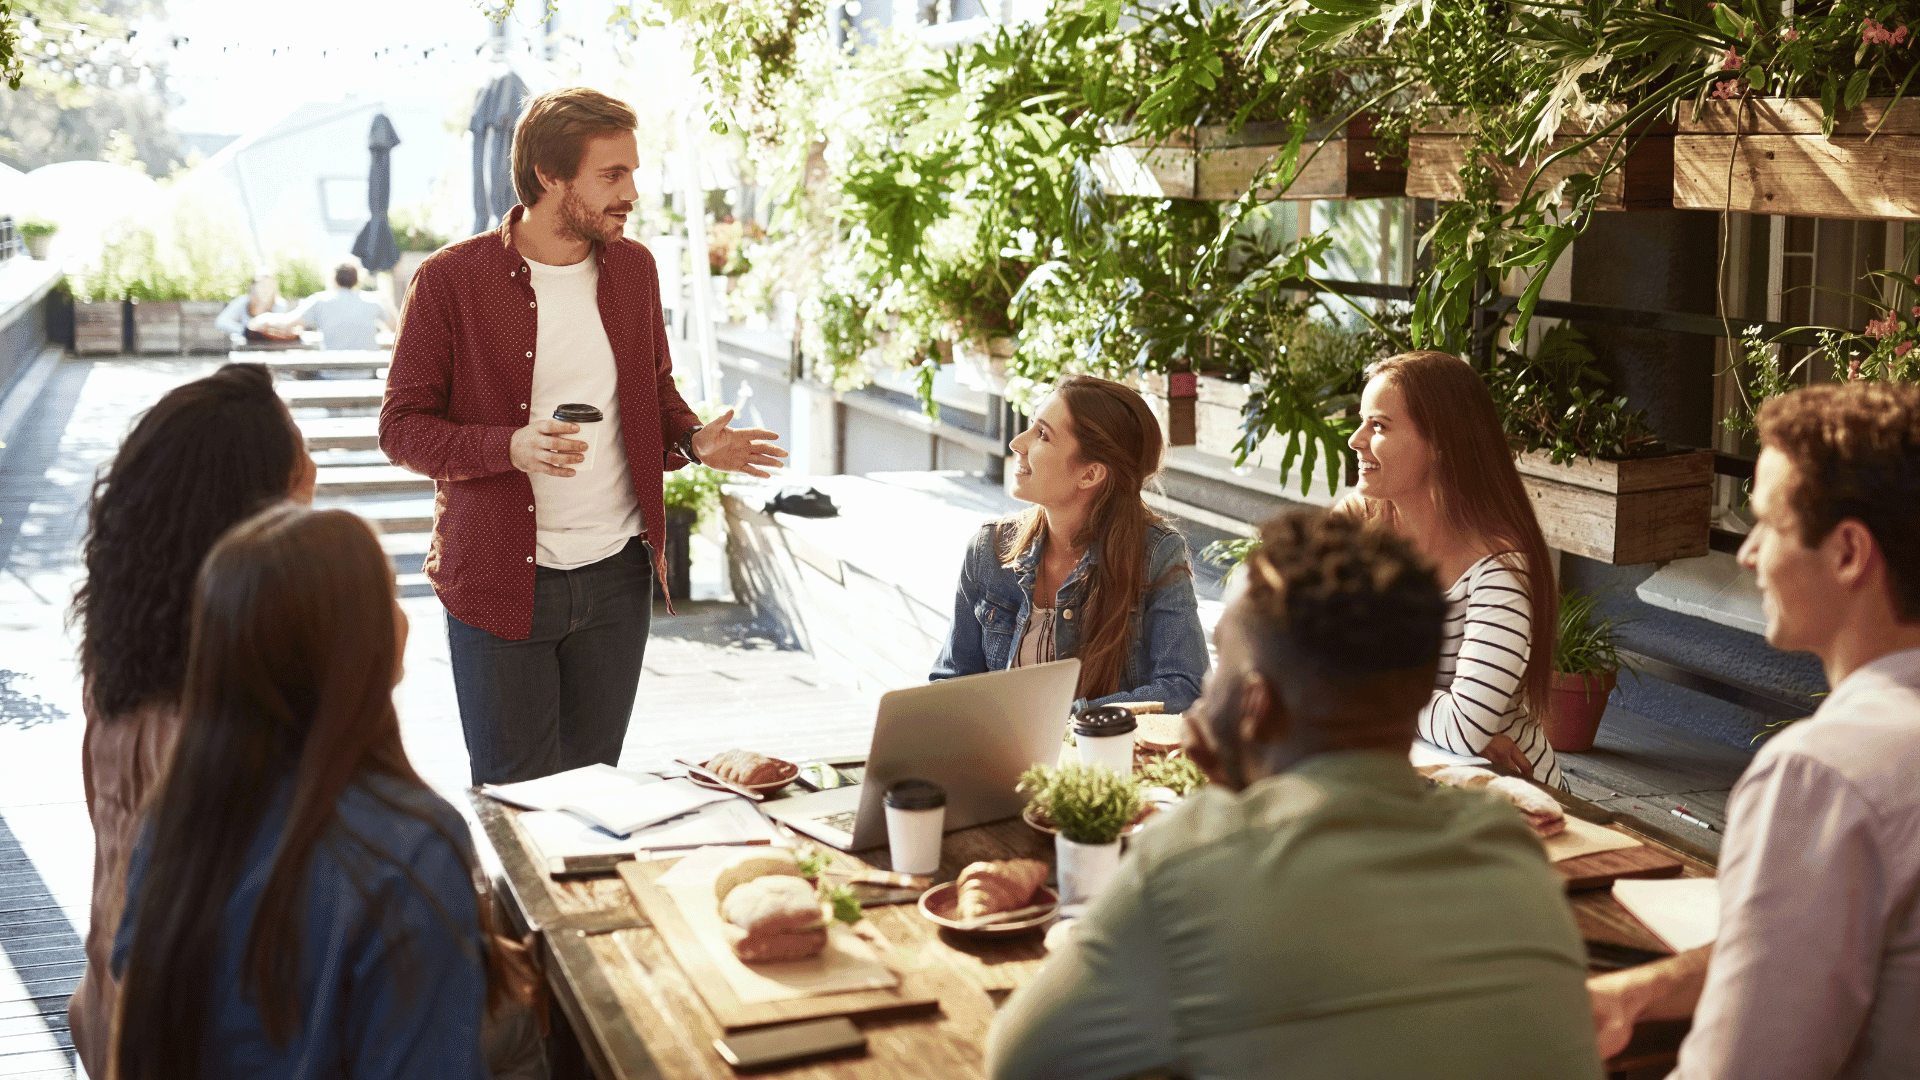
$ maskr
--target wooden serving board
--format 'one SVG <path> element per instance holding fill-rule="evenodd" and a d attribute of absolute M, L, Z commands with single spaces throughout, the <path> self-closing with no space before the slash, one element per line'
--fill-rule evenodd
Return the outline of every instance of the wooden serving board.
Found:
<path fill-rule="evenodd" d="M 785 1022 L 838 1016 L 933 1009 L 940 1002 L 923 973 L 895 968 L 901 982 L 891 988 L 842 992 L 765 1002 L 742 1002 L 670 897 L 654 882 L 674 861 L 624 862 L 617 867 L 634 899 L 653 924 L 667 948 L 714 1015 L 720 1026 L 728 1031 Z"/>
<path fill-rule="evenodd" d="M 1675 855 L 1648 845 L 1578 856 L 1553 863 L 1554 867 L 1566 880 L 1566 887 L 1569 892 L 1606 888 L 1617 878 L 1658 878 L 1678 876 L 1683 870 L 1683 862 Z"/>

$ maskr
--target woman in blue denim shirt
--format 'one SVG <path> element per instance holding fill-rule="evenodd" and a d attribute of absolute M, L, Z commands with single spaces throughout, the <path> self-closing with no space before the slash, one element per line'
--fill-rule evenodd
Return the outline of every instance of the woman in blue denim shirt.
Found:
<path fill-rule="evenodd" d="M 468 830 L 460 814 L 427 787 L 406 759 L 391 698 L 406 640 L 406 621 L 393 597 L 391 567 L 368 525 L 350 513 L 282 504 L 234 527 L 210 551 L 198 578 L 178 737 L 168 775 L 156 791 L 128 871 L 127 899 L 112 960 L 121 987 L 108 1074 L 127 1080 L 182 1080 L 206 1076 L 300 1080 L 340 1077 L 489 1080 L 483 1028 L 491 1008 L 530 991 L 536 977 L 523 954 L 492 934 L 490 908 Z"/>
<path fill-rule="evenodd" d="M 1157 421 L 1139 394 L 1118 383 L 1077 375 L 1062 382 L 1035 414 L 1031 426 L 1009 444 L 1016 460 L 1012 495 L 1036 505 L 1021 515 L 984 524 L 971 545 L 961 572 L 950 636 L 930 676 L 936 680 L 1078 656 L 1082 664 L 1074 709 L 1113 701 L 1160 701 L 1171 714 L 1183 711 L 1196 699 L 1209 664 L 1185 540 L 1147 507 L 1139 492 L 1159 467 L 1162 442 Z"/>

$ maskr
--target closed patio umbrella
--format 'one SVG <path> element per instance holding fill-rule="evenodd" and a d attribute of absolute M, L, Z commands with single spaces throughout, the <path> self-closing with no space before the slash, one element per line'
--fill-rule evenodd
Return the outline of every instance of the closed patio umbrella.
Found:
<path fill-rule="evenodd" d="M 526 86 L 516 73 L 509 72 L 496 79 L 478 94 L 469 129 L 473 137 L 473 195 L 475 214 L 473 232 L 477 234 L 486 230 L 492 222 L 503 218 L 517 201 L 513 186 L 510 154 L 514 127 L 519 118 L 528 95 Z"/>
<path fill-rule="evenodd" d="M 375 114 L 368 137 L 371 162 L 369 177 L 369 198 L 370 220 L 357 237 L 351 250 L 369 272 L 383 272 L 391 269 L 398 263 L 398 252 L 388 216 L 391 190 L 391 171 L 390 150 L 401 142 L 385 114 Z"/>

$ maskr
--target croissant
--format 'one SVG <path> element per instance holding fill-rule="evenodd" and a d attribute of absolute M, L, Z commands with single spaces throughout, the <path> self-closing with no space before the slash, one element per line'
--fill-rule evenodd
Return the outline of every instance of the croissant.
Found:
<path fill-rule="evenodd" d="M 713 756 L 705 765 L 708 770 L 730 782 L 743 785 L 770 783 L 778 779 L 792 767 L 790 762 L 742 749 L 732 749 Z"/>
<path fill-rule="evenodd" d="M 968 919 L 1025 907 L 1047 876 L 1047 866 L 1040 861 L 1029 859 L 974 862 L 963 869 L 957 881 L 958 897 L 956 912 L 957 918 Z"/>

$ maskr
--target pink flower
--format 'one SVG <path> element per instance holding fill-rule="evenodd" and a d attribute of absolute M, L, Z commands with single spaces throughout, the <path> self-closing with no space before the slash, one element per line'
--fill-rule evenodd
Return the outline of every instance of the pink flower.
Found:
<path fill-rule="evenodd" d="M 1723 59 L 1723 69 L 1732 70 L 1737 70 L 1745 67 L 1743 58 L 1738 55 L 1733 47 L 1729 46 L 1726 50 Z"/>
<path fill-rule="evenodd" d="M 1725 80 L 1717 83 L 1710 96 L 1715 99 L 1725 100 L 1737 97 L 1739 93 L 1739 80 Z"/>
<path fill-rule="evenodd" d="M 1896 333 L 1900 327 L 1895 312 L 1889 311 L 1883 320 L 1870 320 L 1863 331 L 1864 336 L 1874 339 L 1879 339 Z"/>
<path fill-rule="evenodd" d="M 1797 41 L 1801 36 L 1799 30 L 1792 28 L 1788 28 L 1782 32 L 1783 39 L 1789 42 Z"/>
<path fill-rule="evenodd" d="M 1911 313 L 1917 318 L 1920 318 L 1920 305 L 1916 305 L 1911 309 Z"/>
<path fill-rule="evenodd" d="M 1908 341 L 1901 343 L 1894 348 L 1894 355 L 1897 357 L 1902 357 L 1913 348 L 1913 341 Z"/>
<path fill-rule="evenodd" d="M 1847 378 L 1850 380 L 1858 380 L 1860 377 L 1861 358 L 1855 357 L 1849 362 L 1848 374 Z"/>
<path fill-rule="evenodd" d="M 1903 44 L 1908 36 L 1908 28 L 1903 26 L 1891 31 L 1871 17 L 1867 17 L 1862 24 L 1863 44 L 1879 43 L 1897 46 Z"/>

